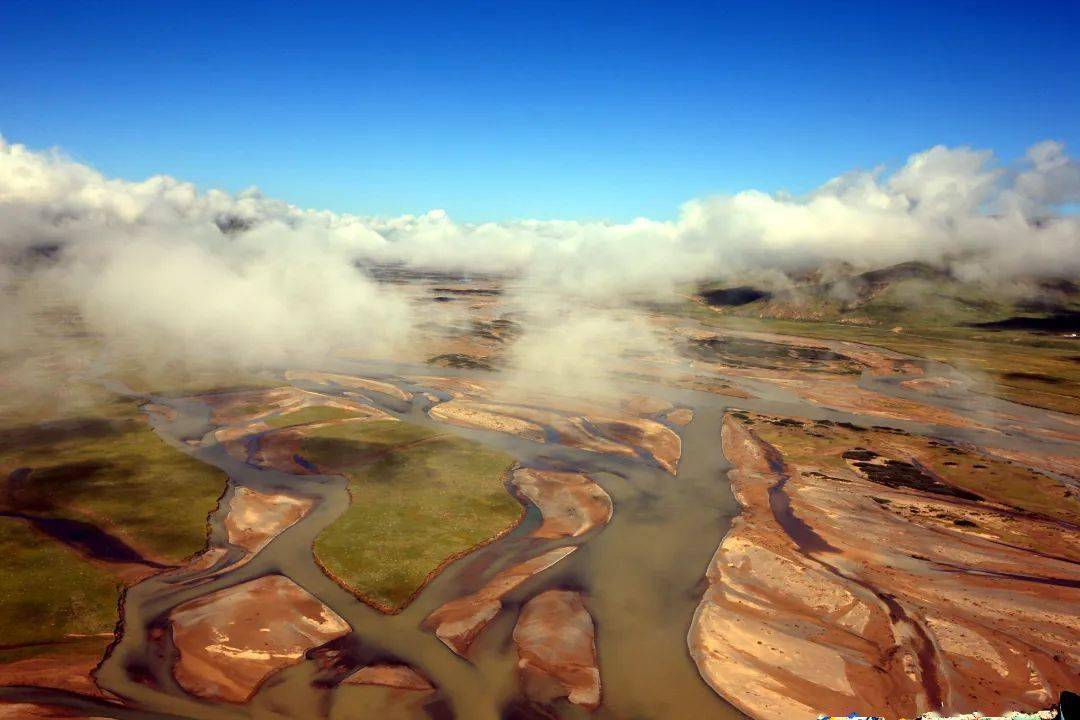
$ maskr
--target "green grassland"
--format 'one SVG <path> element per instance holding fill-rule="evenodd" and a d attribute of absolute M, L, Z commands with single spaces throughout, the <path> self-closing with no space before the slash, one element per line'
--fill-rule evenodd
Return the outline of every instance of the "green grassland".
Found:
<path fill-rule="evenodd" d="M 167 445 L 152 430 L 133 405 L 126 410 L 113 407 L 100 415 L 0 430 L 0 471 L 6 476 L 20 468 L 31 468 L 30 475 L 17 481 L 9 478 L 0 504 L 4 509 L 40 517 L 65 518 L 89 522 L 119 537 L 139 551 L 163 562 L 179 562 L 201 550 L 205 543 L 207 514 L 213 509 L 224 488 L 224 474 Z"/>
<path fill-rule="evenodd" d="M 181 397 L 203 394 L 279 387 L 282 383 L 280 376 L 274 373 L 263 371 L 248 371 L 238 368 L 223 368 L 214 366 L 200 367 L 181 362 L 174 362 L 153 366 L 137 361 L 127 361 L 108 365 L 108 377 L 119 381 L 132 391 L 168 397 Z"/>
<path fill-rule="evenodd" d="M 307 406 L 292 412 L 278 414 L 262 420 L 271 429 L 335 421 L 357 417 L 357 413 L 349 409 L 327 406 Z"/>
<path fill-rule="evenodd" d="M 145 364 L 108 354 L 99 339 L 88 333 L 70 308 L 44 314 L 36 328 L 43 334 L 27 337 L 25 345 L 0 351 L 0 488 L 0 663 L 29 657 L 100 653 L 108 639 L 67 637 L 108 633 L 114 629 L 123 581 L 107 562 L 88 559 L 80 550 L 37 530 L 29 520 L 18 517 L 86 522 L 145 556 L 164 563 L 178 562 L 204 548 L 207 520 L 225 486 L 225 475 L 166 444 L 154 433 L 134 400 L 120 397 L 88 377 L 107 367 L 109 377 L 139 391 L 190 394 L 195 389 L 271 383 L 270 379 L 239 373 L 160 366 L 149 372 Z"/>
<path fill-rule="evenodd" d="M 845 450 L 857 447 L 869 448 L 885 454 L 884 444 L 910 448 L 924 458 L 935 474 L 950 485 L 1022 511 L 1073 524 L 1080 523 L 1080 499 L 1067 492 L 1068 488 L 1053 478 L 1019 464 L 989 458 L 979 453 L 960 449 L 943 442 L 896 431 L 883 432 L 865 428 L 828 425 L 812 421 L 785 421 L 778 424 L 760 416 L 749 416 L 753 431 L 759 438 L 779 449 L 788 461 L 812 467 L 844 469 L 849 467 L 841 455 Z M 904 460 L 914 453 L 902 453 L 896 457 Z"/>
<path fill-rule="evenodd" d="M 0 587 L 0 647 L 55 641 L 69 634 L 94 634 L 112 631 L 116 623 L 119 581 L 108 571 L 89 563 L 58 543 L 45 541 L 24 521 L 0 516 L 0 550 L 4 581 Z M 0 663 L 5 659 L 0 653 Z"/>
<path fill-rule="evenodd" d="M 91 406 L 81 406 L 78 413 L 37 423 L 13 418 L 0 427 L 0 478 L 5 479 L 0 507 L 0 547 L 4 584 L 0 592 L 0 646 L 61 641 L 67 636 L 111 632 L 116 622 L 121 580 L 106 562 L 88 560 L 80 551 L 40 532 L 22 517 L 85 522 L 130 546 L 143 556 L 164 563 L 176 563 L 201 550 L 205 543 L 207 514 L 213 510 L 225 486 L 225 475 L 166 444 L 155 434 L 133 400 L 100 400 Z M 34 655 L 49 650 L 44 644 L 31 649 Z"/>
<path fill-rule="evenodd" d="M 953 325 L 936 325 L 931 318 L 893 332 L 886 326 L 870 326 L 807 320 L 786 320 L 722 315 L 696 302 L 690 302 L 680 311 L 718 329 L 728 328 L 863 343 L 949 364 L 984 381 L 975 390 L 1011 401 L 1066 413 L 1080 414 L 1080 344 L 1078 340 L 1021 331 L 999 331 Z"/>
<path fill-rule="evenodd" d="M 364 598 L 388 611 L 403 608 L 432 572 L 448 559 L 463 553 L 514 526 L 523 510 L 504 487 L 504 478 L 513 463 L 513 457 L 474 442 L 403 422 L 376 421 L 344 424 L 314 429 L 301 445 L 304 456 L 327 470 L 344 474 L 349 479 L 350 507 L 315 540 L 316 557 L 333 575 Z"/>

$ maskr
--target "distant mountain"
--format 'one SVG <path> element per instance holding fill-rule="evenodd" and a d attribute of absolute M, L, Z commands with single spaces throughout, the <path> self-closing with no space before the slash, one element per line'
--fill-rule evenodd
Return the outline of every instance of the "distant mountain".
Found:
<path fill-rule="evenodd" d="M 771 277 L 769 285 L 709 283 L 699 287 L 698 298 L 722 314 L 778 319 L 811 320 L 873 326 L 971 325 L 992 329 L 1028 329 L 1055 332 L 1075 331 L 1080 322 L 1080 287 L 1074 279 L 1019 278 L 1000 282 L 961 280 L 948 269 L 914 261 L 861 272 L 846 263 L 786 276 L 786 284 Z"/>

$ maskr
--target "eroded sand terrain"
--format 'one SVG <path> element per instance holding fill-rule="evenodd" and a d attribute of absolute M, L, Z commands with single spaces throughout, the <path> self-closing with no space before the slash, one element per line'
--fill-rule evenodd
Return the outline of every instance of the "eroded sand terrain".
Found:
<path fill-rule="evenodd" d="M 525 695 L 535 701 L 546 704 L 564 696 L 570 702 L 591 710 L 599 706 L 601 699 L 601 681 L 597 663 L 593 622 L 578 593 L 552 590 L 540 594 L 529 600 L 522 609 L 514 630 L 514 641 L 517 647 L 519 676 Z"/>
<path fill-rule="evenodd" d="M 583 474 L 522 468 L 515 472 L 512 481 L 513 485 L 540 510 L 543 520 L 541 527 L 533 532 L 533 536 L 548 539 L 563 537 L 577 537 L 607 523 L 612 516 L 612 505 L 610 497 L 602 488 Z"/>
<path fill-rule="evenodd" d="M 307 651 L 348 632 L 349 626 L 345 621 L 294 583 L 279 575 L 270 575 L 179 605 L 170 616 L 173 642 L 180 656 L 174 670 L 176 679 L 188 692 L 201 697 L 240 702 L 247 700 L 263 680 L 275 671 L 299 661 Z"/>
<path fill-rule="evenodd" d="M 474 401 L 465 399 L 455 399 L 435 405 L 430 411 L 432 418 L 463 426 L 512 434 L 537 442 L 553 442 L 589 451 L 650 459 L 672 474 L 676 473 L 681 451 L 679 435 L 663 424 L 647 417 L 639 417 L 629 413 L 609 415 L 602 407 L 590 412 L 572 408 L 544 408 L 528 405 Z"/>
<path fill-rule="evenodd" d="M 732 488 L 743 508 L 707 572 L 710 586 L 695 617 L 689 638 L 692 653 L 710 684 L 753 717 L 808 715 L 823 708 L 836 715 L 855 711 L 909 717 L 932 708 L 957 712 L 977 705 L 988 713 L 1048 705 L 1080 672 L 1076 604 L 1080 579 L 1080 534 L 1075 532 L 1080 506 L 1057 483 L 1020 468 L 935 441 L 897 433 L 736 412 L 724 419 L 724 450 L 733 463 Z M 1056 493 L 1047 506 L 1041 495 Z"/>
<path fill-rule="evenodd" d="M 491 622 L 502 609 L 502 598 L 532 576 L 549 568 L 573 552 L 577 548 L 565 547 L 553 550 L 500 572 L 476 592 L 442 605 L 424 620 L 424 626 L 431 629 L 441 641 L 459 655 L 465 655 L 472 643 L 483 629 Z"/>

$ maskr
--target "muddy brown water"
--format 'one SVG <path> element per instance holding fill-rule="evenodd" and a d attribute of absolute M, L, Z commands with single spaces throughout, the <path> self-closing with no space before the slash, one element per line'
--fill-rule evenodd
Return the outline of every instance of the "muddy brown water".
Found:
<path fill-rule="evenodd" d="M 699 676 L 687 650 L 686 635 L 704 587 L 704 572 L 738 508 L 730 492 L 720 438 L 722 416 L 729 406 L 766 413 L 895 427 L 919 434 L 1013 448 L 1077 455 L 1077 445 L 1016 434 L 942 427 L 832 411 L 803 401 L 776 386 L 733 378 L 760 396 L 754 401 L 633 382 L 632 391 L 658 396 L 695 410 L 694 420 L 682 430 L 683 454 L 677 477 L 637 460 L 590 453 L 556 445 L 535 443 L 503 434 L 456 427 L 430 420 L 422 395 L 410 404 L 373 394 L 377 403 L 401 419 L 461 435 L 509 452 L 524 466 L 578 469 L 590 473 L 613 498 L 615 513 L 608 526 L 571 541 L 579 550 L 506 596 L 504 610 L 474 643 L 469 662 L 455 655 L 420 623 L 434 608 L 478 588 L 497 571 L 566 542 L 529 538 L 540 517 L 530 506 L 524 521 L 509 535 L 446 566 L 401 614 L 383 615 L 328 578 L 317 566 L 310 551 L 315 538 L 349 503 L 344 479 L 330 476 L 300 476 L 249 466 L 212 442 L 193 448 L 183 440 L 210 436 L 209 408 L 193 399 L 145 398 L 175 410 L 172 420 L 154 415 L 155 429 L 166 441 L 229 474 L 229 484 L 219 510 L 211 518 L 210 546 L 224 550 L 224 557 L 206 571 L 184 570 L 154 576 L 128 589 L 123 600 L 121 636 L 97 672 L 99 686 L 125 701 L 125 709 L 56 690 L 0 687 L 0 698 L 54 703 L 108 717 L 265 718 L 386 717 L 380 709 L 364 714 L 365 692 L 378 693 L 381 689 L 336 686 L 353 669 L 375 661 L 401 661 L 417 667 L 439 690 L 422 708 L 397 707 L 404 717 L 482 720 L 506 717 L 518 693 L 512 632 L 520 605 L 543 589 L 564 588 L 582 591 L 596 626 L 604 702 L 592 715 L 566 702 L 556 708 L 561 718 L 740 718 L 744 716 L 715 694 Z M 217 703 L 188 696 L 172 678 L 176 652 L 169 640 L 166 617 L 180 603 L 271 573 L 284 574 L 351 624 L 352 634 L 309 652 L 303 661 L 270 677 L 246 706 Z M 231 495 L 240 486 L 314 499 L 313 511 L 274 539 L 245 565 L 228 567 L 243 552 L 227 543 L 223 520 Z M 1038 427 L 1061 425 L 1045 413 L 1002 401 L 916 395 L 912 399 L 949 408 L 973 417 L 1004 408 Z M 428 367 L 352 363 L 332 369 L 379 378 L 416 392 L 401 376 L 431 373 Z M 879 378 L 863 375 L 861 385 L 895 397 L 911 396 L 899 384 L 903 377 Z M 958 374 L 950 367 L 926 362 L 927 376 Z M 477 371 L 446 370 L 438 374 L 483 378 Z"/>

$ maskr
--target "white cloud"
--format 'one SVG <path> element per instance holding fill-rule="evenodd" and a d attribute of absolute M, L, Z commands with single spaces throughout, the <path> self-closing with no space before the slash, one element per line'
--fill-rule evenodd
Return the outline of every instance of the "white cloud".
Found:
<path fill-rule="evenodd" d="M 1080 202 L 1080 163 L 1066 155 L 1063 144 L 1053 141 L 1045 141 L 1035 145 L 1029 149 L 1026 158 L 1031 167 L 1018 175 L 1015 181 L 1015 193 L 1028 208 L 1033 208 L 1037 211 L 1047 211 L 1048 206 Z"/>
<path fill-rule="evenodd" d="M 48 303 L 76 307 L 89 329 L 125 353 L 169 356 L 178 361 L 190 359 L 271 365 L 327 354 L 334 346 L 349 343 L 383 350 L 405 341 L 412 322 L 409 304 L 392 289 L 377 284 L 355 268 L 356 256 L 376 252 L 387 240 L 358 219 L 327 213 L 308 212 L 250 191 L 234 196 L 218 191 L 199 193 L 193 185 L 160 175 L 139 183 L 106 179 L 97 172 L 52 153 L 35 153 L 0 140 L 0 257 L 8 271 L 0 280 L 21 300 L 5 314 L 33 317 Z M 62 245 L 55 262 L 35 261 L 35 247 Z M 223 234 L 230 221 L 248 230 Z M 22 321 L 18 325 L 43 330 L 41 324 Z M 11 342 L 27 343 L 26 332 Z"/>
<path fill-rule="evenodd" d="M 1053 215 L 1054 205 L 1080 200 L 1080 167 L 1056 141 L 1036 144 L 1013 173 L 1002 172 L 990 151 L 938 146 L 913 155 L 891 175 L 884 168 L 841 174 L 802 198 L 756 191 L 689 200 L 674 221 L 639 219 L 626 223 L 528 220 L 477 224 L 459 224 L 442 211 L 392 218 L 376 218 L 302 209 L 252 190 L 233 195 L 159 175 L 137 183 L 110 178 L 54 152 L 37 152 L 0 140 L 0 285 L 27 284 L 26 274 L 79 308 L 93 329 L 123 345 L 150 344 L 174 353 L 278 363 L 302 353 L 323 354 L 336 345 L 393 346 L 406 341 L 413 322 L 408 303 L 391 288 L 378 285 L 356 270 L 355 262 L 395 262 L 432 268 L 508 272 L 520 276 L 517 299 L 526 305 L 541 291 L 572 309 L 581 297 L 599 307 L 613 307 L 632 297 L 663 298 L 684 282 L 713 277 L 777 271 L 839 261 L 873 267 L 912 259 L 952 261 L 971 276 L 1006 276 L 1027 273 L 1080 274 L 1080 217 Z M 566 315 L 553 309 L 522 348 L 559 340 L 550 319 Z M 621 316 L 609 324 L 589 320 L 576 335 L 586 346 L 597 328 L 630 327 Z M 29 263 L 32 247 L 63 246 L 56 263 Z M 22 291 L 24 302 L 6 307 L 4 322 L 37 309 Z"/>

